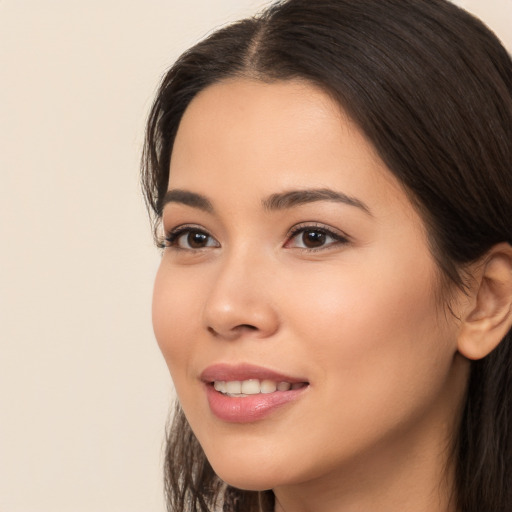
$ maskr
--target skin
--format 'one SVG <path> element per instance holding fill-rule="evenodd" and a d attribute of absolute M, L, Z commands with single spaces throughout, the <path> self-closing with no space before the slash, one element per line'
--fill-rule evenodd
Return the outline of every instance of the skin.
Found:
<path fill-rule="evenodd" d="M 424 224 L 406 194 L 360 131 L 329 96 L 311 84 L 297 81 L 266 83 L 240 78 L 209 86 L 192 101 L 181 122 L 171 158 L 169 190 L 181 189 L 205 196 L 211 204 L 211 211 L 176 200 L 164 207 L 163 226 L 167 233 L 184 224 L 205 233 L 203 247 L 190 247 L 187 232 L 166 244 L 154 288 L 153 319 L 156 337 L 171 373 L 182 407 L 214 470 L 225 482 L 249 490 L 273 489 L 277 498 L 276 512 L 454 511 L 450 498 L 453 474 L 449 452 L 466 386 L 469 364 L 457 351 L 458 322 L 439 301 L 439 271 L 429 250 Z M 307 380 L 309 385 L 300 397 L 259 421 L 242 424 L 221 421 L 210 411 L 200 373 L 214 363 L 250 363 Z M 273 194 L 295 190 L 327 188 L 355 199 L 360 206 L 326 199 L 272 209 L 261 204 Z M 290 234 L 294 226 L 309 227 L 310 238 L 324 228 L 343 238 L 328 235 L 313 251 L 305 247 L 303 232 Z"/>

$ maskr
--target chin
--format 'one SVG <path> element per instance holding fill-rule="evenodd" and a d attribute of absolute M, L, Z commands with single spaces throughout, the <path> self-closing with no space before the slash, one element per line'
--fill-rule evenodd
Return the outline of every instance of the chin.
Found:
<path fill-rule="evenodd" d="M 216 473 L 222 481 L 231 486 L 240 489 L 248 491 L 263 491 L 271 489 L 277 486 L 275 480 L 263 477 L 256 469 L 250 474 L 242 474 L 236 471 L 227 471 L 229 472 L 217 471 L 214 469 Z"/>
<path fill-rule="evenodd" d="M 248 460 L 240 464 L 236 458 L 224 455 L 223 461 L 209 460 L 213 469 L 220 479 L 229 485 L 236 488 L 251 491 L 262 491 L 274 488 L 285 483 L 286 478 L 282 467 L 270 467 L 272 464 L 258 463 Z"/>

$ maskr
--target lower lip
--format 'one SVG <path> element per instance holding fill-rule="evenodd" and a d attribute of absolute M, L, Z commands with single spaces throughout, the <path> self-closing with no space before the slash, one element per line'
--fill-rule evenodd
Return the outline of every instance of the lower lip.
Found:
<path fill-rule="evenodd" d="M 281 407 L 295 400 L 304 393 L 307 386 L 294 390 L 284 391 L 278 391 L 266 394 L 262 393 L 243 397 L 232 397 L 221 393 L 215 390 L 212 384 L 207 384 L 206 389 L 207 397 L 210 409 L 216 417 L 226 422 L 235 423 L 248 423 L 257 421 L 263 419 Z"/>

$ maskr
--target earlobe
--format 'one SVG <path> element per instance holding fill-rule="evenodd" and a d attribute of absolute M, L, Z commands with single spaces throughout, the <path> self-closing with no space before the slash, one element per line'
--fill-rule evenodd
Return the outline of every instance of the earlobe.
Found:
<path fill-rule="evenodd" d="M 458 349 L 460 353 L 469 359 L 475 360 L 483 358 L 496 348 L 512 326 L 512 247 L 506 243 L 495 245 L 475 266 L 472 274 L 473 284 L 470 288 L 468 306 L 462 318 L 462 322 L 458 337 Z"/>

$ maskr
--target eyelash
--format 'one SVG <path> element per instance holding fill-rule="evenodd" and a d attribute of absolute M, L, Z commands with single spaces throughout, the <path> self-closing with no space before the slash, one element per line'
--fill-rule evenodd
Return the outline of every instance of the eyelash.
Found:
<path fill-rule="evenodd" d="M 302 233 L 303 234 L 307 232 L 316 232 L 331 238 L 335 241 L 333 242 L 313 248 L 303 247 L 297 247 L 295 248 L 305 252 L 314 252 L 326 250 L 332 246 L 340 244 L 344 245 L 350 242 L 350 240 L 348 236 L 324 225 L 316 223 L 303 223 L 293 227 L 287 236 L 287 240 L 285 244 L 285 247 L 295 238 Z"/>
<path fill-rule="evenodd" d="M 335 240 L 333 242 L 316 247 L 294 247 L 304 252 L 315 252 L 328 249 L 331 245 L 346 244 L 350 241 L 348 236 L 332 229 L 324 225 L 316 223 L 303 223 L 293 227 L 287 235 L 284 246 L 286 249 L 292 240 L 302 233 L 311 232 L 315 232 Z M 208 232 L 196 225 L 181 225 L 166 233 L 164 239 L 160 244 L 161 248 L 171 248 L 175 250 L 186 251 L 198 251 L 213 247 L 218 247 L 218 245 L 193 248 L 186 248 L 178 246 L 178 240 L 184 235 L 192 233 L 197 233 L 205 236 L 212 240 L 215 240 Z"/>
<path fill-rule="evenodd" d="M 215 239 L 207 232 L 203 229 L 198 226 L 194 225 L 180 225 L 169 232 L 165 234 L 163 242 L 161 245 L 162 248 L 171 248 L 175 250 L 190 251 L 198 251 L 202 249 L 208 248 L 208 246 L 201 248 L 188 248 L 180 247 L 177 242 L 184 235 L 189 234 L 194 232 L 200 234 L 204 235 L 213 240 Z"/>

